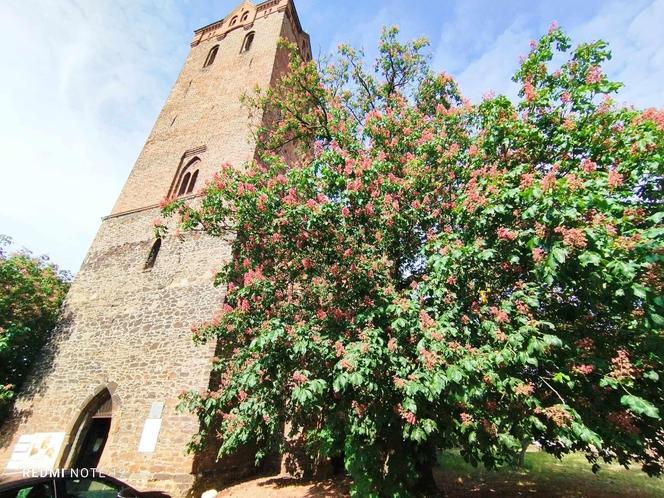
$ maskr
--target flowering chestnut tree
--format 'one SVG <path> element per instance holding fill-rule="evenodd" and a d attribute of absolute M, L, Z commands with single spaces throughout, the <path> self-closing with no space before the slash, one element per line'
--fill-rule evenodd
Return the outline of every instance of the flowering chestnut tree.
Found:
<path fill-rule="evenodd" d="M 664 112 L 617 106 L 611 97 L 622 85 L 608 80 L 601 65 L 610 55 L 605 42 L 585 43 L 572 50 L 569 38 L 554 25 L 525 55 L 514 80 L 521 85 L 519 102 L 488 94 L 479 105 L 463 99 L 451 76 L 433 73 L 423 52 L 426 41 L 400 42 L 396 28 L 384 30 L 375 67 L 366 69 L 362 53 L 342 45 L 338 58 L 322 67 L 301 60 L 292 46 L 290 70 L 276 86 L 247 99 L 249 104 L 269 117 L 269 125 L 256 131 L 261 159 L 241 169 L 224 166 L 196 203 L 167 202 L 164 213 L 179 216 L 183 227 L 216 236 L 235 233 L 234 259 L 219 272 L 216 283 L 228 286 L 226 304 L 209 322 L 195 326 L 195 341 L 218 341 L 225 352 L 216 360 L 219 388 L 183 396 L 184 405 L 199 415 L 203 428 L 191 446 L 218 434 L 223 455 L 249 443 L 257 444 L 259 457 L 284 448 L 284 427 L 315 457 L 343 457 L 356 496 L 410 496 L 430 480 L 438 449 L 459 448 L 465 460 L 492 468 L 515 462 L 524 445 L 534 440 L 553 455 L 583 451 L 596 469 L 601 462 L 640 465 L 649 475 L 661 474 L 664 455 L 663 315 L 662 180 L 664 165 Z"/>
<path fill-rule="evenodd" d="M 50 331 L 55 324 L 60 306 L 69 286 L 70 276 L 48 261 L 46 257 L 35 257 L 26 251 L 8 255 L 4 249 L 11 241 L 8 237 L 0 235 L 0 423 L 7 415 L 13 398 L 39 353 Z"/>

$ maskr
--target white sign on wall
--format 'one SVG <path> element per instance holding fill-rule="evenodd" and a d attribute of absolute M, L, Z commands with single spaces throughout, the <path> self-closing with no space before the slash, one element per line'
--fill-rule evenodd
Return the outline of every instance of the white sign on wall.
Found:
<path fill-rule="evenodd" d="M 139 445 L 138 451 L 142 453 L 151 453 L 155 451 L 161 424 L 161 418 L 164 406 L 164 401 L 156 401 L 151 404 L 149 413 L 144 425 Z"/>
<path fill-rule="evenodd" d="M 53 469 L 65 438 L 65 432 L 56 432 L 54 433 L 38 433 L 21 435 L 15 446 L 9 461 L 6 467 L 7 470 L 46 470 Z"/>
<path fill-rule="evenodd" d="M 151 453 L 155 451 L 161 424 L 161 419 L 146 419 L 139 444 L 138 451 L 144 453 Z"/>

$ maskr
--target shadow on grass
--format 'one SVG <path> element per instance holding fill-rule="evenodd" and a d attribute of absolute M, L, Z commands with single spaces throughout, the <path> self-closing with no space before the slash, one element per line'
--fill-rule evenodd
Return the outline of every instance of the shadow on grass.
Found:
<path fill-rule="evenodd" d="M 465 462 L 458 452 L 449 451 L 442 454 L 439 460 L 441 465 L 435 472 L 437 484 L 444 497 L 491 496 L 501 497 L 542 496 L 553 498 L 572 498 L 576 497 L 599 498 L 628 497 L 651 498 L 664 497 L 664 480 L 649 477 L 638 469 L 628 470 L 616 465 L 603 465 L 598 474 L 593 474 L 588 463 L 583 455 L 577 454 L 568 455 L 561 460 L 542 452 L 528 452 L 523 468 L 505 468 L 498 470 L 488 470 L 481 466 L 475 468 Z"/>

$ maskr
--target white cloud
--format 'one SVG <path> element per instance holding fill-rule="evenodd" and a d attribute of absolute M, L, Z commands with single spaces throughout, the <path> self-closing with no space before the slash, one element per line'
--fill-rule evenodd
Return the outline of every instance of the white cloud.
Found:
<path fill-rule="evenodd" d="M 601 38 L 609 42 L 613 57 L 606 65 L 607 74 L 611 79 L 623 82 L 626 86 L 619 92 L 619 100 L 641 107 L 664 106 L 664 39 L 661 34 L 664 23 L 664 0 L 655 0 L 644 5 L 636 3 L 616 2 L 607 5 L 603 11 L 592 19 L 572 29 L 571 34 L 575 41 L 588 41 Z"/>
<path fill-rule="evenodd" d="M 76 270 L 99 225 L 100 217 L 108 213 L 165 97 L 187 47 L 186 43 L 155 47 L 154 43 L 175 38 L 165 30 L 183 31 L 184 26 L 177 26 L 178 14 L 167 3 L 147 11 L 127 2 L 78 3 L 74 0 L 54 2 L 31 1 L 0 3 L 0 54 L 4 68 L 0 86 L 0 148 L 3 152 L 3 191 L 0 206 L 0 233 L 11 235 L 19 245 L 25 245 L 39 253 L 47 253 L 65 268 Z"/>
<path fill-rule="evenodd" d="M 451 72 L 456 79 L 464 96 L 468 97 L 473 101 L 478 101 L 485 92 L 493 91 L 497 94 L 504 94 L 512 98 L 516 97 L 518 86 L 510 80 L 518 66 L 518 55 L 525 50 L 519 51 L 519 47 L 527 46 L 529 35 L 528 31 L 520 26 L 521 22 L 515 22 L 498 36 L 491 44 L 489 49 L 464 67 L 457 73 Z M 448 59 L 437 54 L 436 61 L 445 69 Z M 455 61 L 450 59 L 449 64 L 454 65 Z"/>
<path fill-rule="evenodd" d="M 664 0 L 656 0 L 648 2 L 604 2 L 594 16 L 571 25 L 562 25 L 571 36 L 574 44 L 591 41 L 601 38 L 609 42 L 614 58 L 605 65 L 608 77 L 626 83 L 619 95 L 619 100 L 641 107 L 664 106 L 664 40 L 661 35 L 661 27 L 664 20 Z M 537 31 L 538 23 L 536 19 L 527 18 L 523 11 L 505 29 L 494 31 L 476 26 L 473 33 L 480 32 L 480 37 L 468 35 L 468 30 L 473 28 L 468 9 L 461 8 L 456 11 L 451 21 L 444 26 L 434 57 L 434 66 L 438 69 L 450 71 L 456 78 L 464 94 L 476 102 L 486 92 L 491 90 L 515 98 L 518 87 L 510 80 L 518 66 L 518 57 L 528 51 L 528 41 L 543 34 Z M 463 43 L 470 38 L 470 47 Z"/>

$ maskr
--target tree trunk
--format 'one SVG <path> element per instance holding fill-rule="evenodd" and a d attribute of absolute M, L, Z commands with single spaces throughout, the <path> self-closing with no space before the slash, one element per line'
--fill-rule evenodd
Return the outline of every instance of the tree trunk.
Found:
<path fill-rule="evenodd" d="M 528 448 L 531 443 L 531 439 L 530 438 L 526 438 L 521 441 L 521 450 L 518 457 L 517 458 L 517 462 L 516 462 L 518 467 L 523 467 L 525 459 L 525 456 Z"/>
<path fill-rule="evenodd" d="M 438 496 L 438 489 L 433 474 L 433 465 L 430 463 L 422 463 L 418 465 L 419 478 L 416 487 L 416 491 L 426 496 Z"/>

